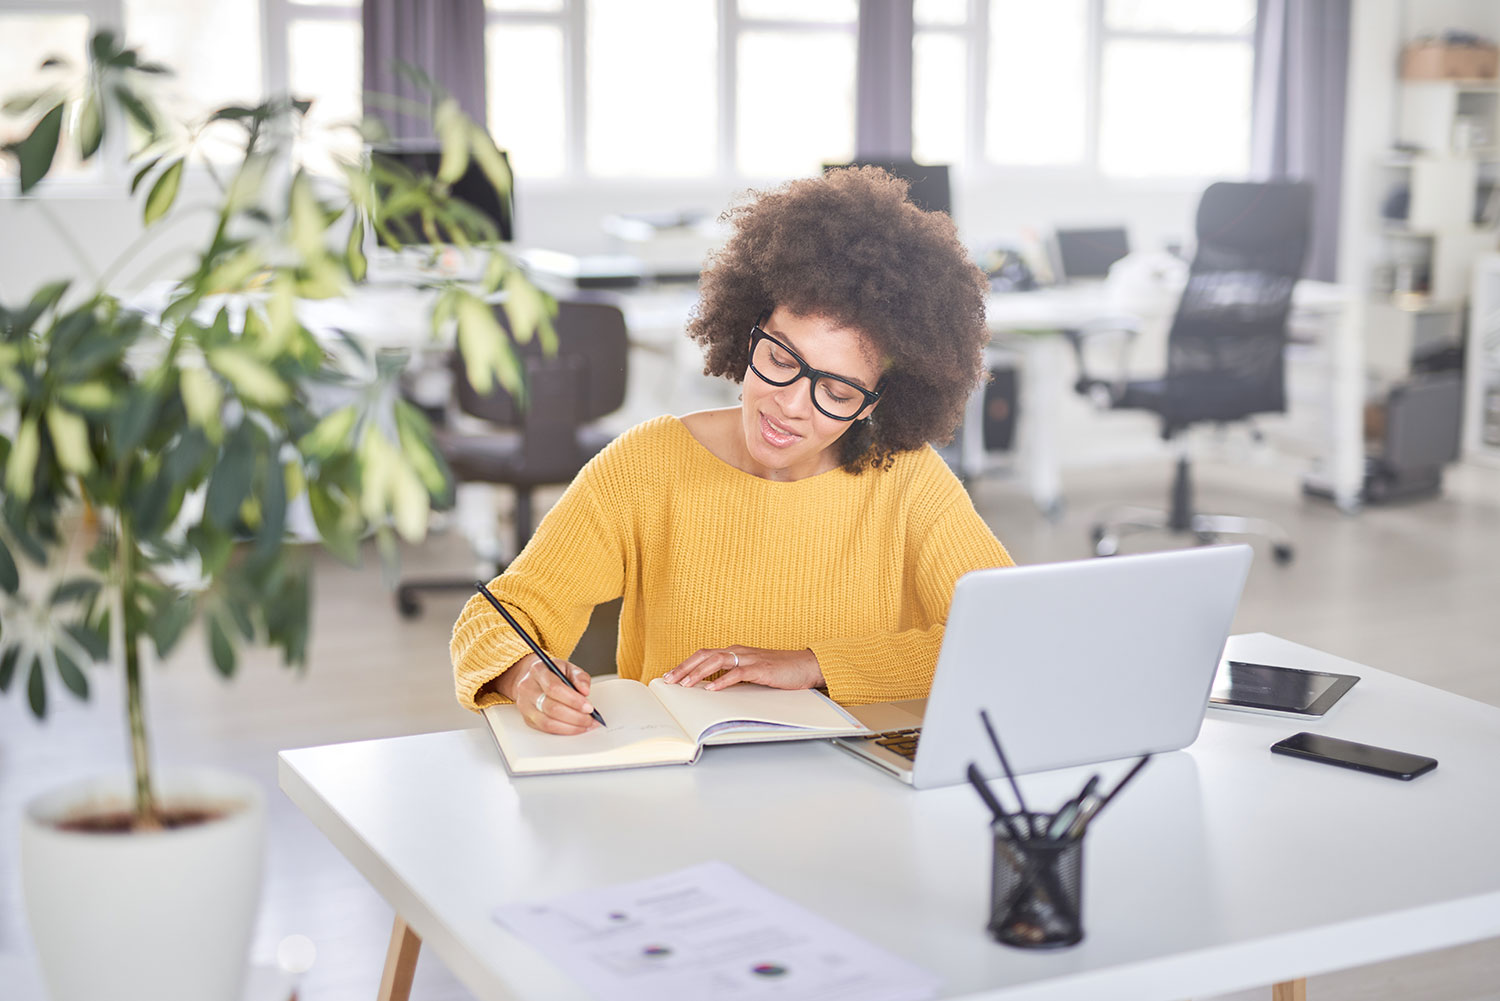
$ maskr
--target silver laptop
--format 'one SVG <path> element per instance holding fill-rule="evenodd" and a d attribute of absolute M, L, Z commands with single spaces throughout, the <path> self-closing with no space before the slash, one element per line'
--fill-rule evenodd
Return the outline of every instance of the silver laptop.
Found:
<path fill-rule="evenodd" d="M 877 736 L 839 740 L 834 743 L 921 789 L 964 782 L 967 764 L 974 761 L 988 778 L 1003 773 L 978 715 L 985 709 L 1017 774 L 1179 749 L 1196 740 L 1211 687 L 1251 563 L 1250 546 L 1234 545 L 970 572 L 957 582 L 928 699 L 848 708 Z"/>

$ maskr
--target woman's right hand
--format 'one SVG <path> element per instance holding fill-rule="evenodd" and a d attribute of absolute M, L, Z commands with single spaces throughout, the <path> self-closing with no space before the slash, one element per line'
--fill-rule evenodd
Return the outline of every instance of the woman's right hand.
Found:
<path fill-rule="evenodd" d="M 586 698 L 592 680 L 587 672 L 567 661 L 555 658 L 554 662 L 572 681 L 577 691 L 570 687 L 548 669 L 536 655 L 531 654 L 508 669 L 501 678 L 498 687 L 501 693 L 514 701 L 527 724 L 534 729 L 553 734 L 570 735 L 582 733 L 599 725 L 591 717 L 593 707 Z"/>

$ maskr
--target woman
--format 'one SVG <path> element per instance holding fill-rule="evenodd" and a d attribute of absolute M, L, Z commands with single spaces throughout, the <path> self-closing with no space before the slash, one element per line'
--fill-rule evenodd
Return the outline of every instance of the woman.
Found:
<path fill-rule="evenodd" d="M 709 264 L 689 332 L 706 350 L 705 372 L 743 383 L 740 407 L 651 419 L 624 433 L 589 463 L 542 522 L 528 546 L 490 587 L 572 679 L 577 693 L 553 675 L 479 595 L 469 601 L 454 627 L 451 648 L 459 702 L 472 709 L 514 700 L 531 726 L 550 733 L 577 734 L 593 727 L 586 672 L 567 661 L 596 604 L 623 596 L 616 661 L 621 676 L 716 689 L 744 681 L 785 689 L 820 687 L 846 705 L 926 696 L 955 580 L 969 570 L 1012 563 L 929 441 L 950 439 L 982 370 L 985 279 L 969 260 L 947 215 L 921 212 L 906 200 L 906 183 L 868 166 L 790 182 L 728 212 L 736 233 Z"/>

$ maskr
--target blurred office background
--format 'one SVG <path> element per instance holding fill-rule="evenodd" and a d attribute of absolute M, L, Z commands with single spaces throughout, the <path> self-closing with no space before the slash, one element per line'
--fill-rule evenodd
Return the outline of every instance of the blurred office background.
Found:
<path fill-rule="evenodd" d="M 89 34 L 107 25 L 177 72 L 171 91 L 184 117 L 286 91 L 314 101 L 311 118 L 324 131 L 309 163 L 324 172 L 362 151 L 353 123 L 384 70 L 366 63 L 371 51 L 424 61 L 487 126 L 515 169 L 514 243 L 563 294 L 579 274 L 649 301 L 631 332 L 629 393 L 613 424 L 733 402 L 733 392 L 706 382 L 679 328 L 692 283 L 682 279 L 723 236 L 717 214 L 745 192 L 857 159 L 907 159 L 948 168 L 950 212 L 978 262 L 1011 252 L 1040 280 L 1056 274 L 1057 230 L 1123 231 L 1129 252 L 1107 278 L 1126 305 L 1192 254 L 1194 210 L 1213 180 L 1311 178 L 1317 200 L 1306 277 L 1327 283 L 1338 305 L 1288 346 L 1288 413 L 1192 439 L 1200 507 L 1278 520 L 1297 546 L 1289 566 L 1260 548 L 1236 631 L 1263 630 L 1498 705 L 1495 611 L 1500 582 L 1500 360 L 1485 283 L 1493 281 L 1500 95 L 1494 80 L 1425 78 L 1401 61 L 1412 46 L 1482 43 L 1500 37 L 1500 7 L 1488 0 L 784 0 L 230 0 L 0 0 L 0 95 L 35 87 L 40 61 L 55 54 L 82 66 Z M 451 698 L 446 638 L 461 596 L 428 596 L 420 617 L 399 617 L 372 553 L 359 570 L 320 556 L 309 670 L 295 675 L 260 654 L 229 684 L 212 672 L 205 642 L 189 640 L 149 678 L 161 760 L 230 765 L 275 787 L 275 751 L 288 747 L 475 725 Z M 966 479 L 977 507 L 1021 563 L 1088 557 L 1094 513 L 1120 500 L 1160 507 L 1175 460 L 1149 414 L 1101 413 L 1071 389 L 1071 368 L 1047 412 L 1061 480 L 1054 503 L 1040 504 L 1026 477 L 1024 392 L 1002 399 L 1021 434 L 985 441 Z M 213 221 L 192 203 L 212 182 L 203 168 L 188 171 L 179 207 L 147 254 L 135 251 L 143 228 L 125 162 L 109 153 L 84 167 L 67 164 L 29 199 L 16 198 L 14 162 L 0 160 L 0 303 L 12 306 L 44 282 L 72 276 L 137 296 L 182 272 Z M 392 913 L 302 815 L 273 792 L 267 880 L 254 957 L 268 967 L 305 935 L 317 953 L 298 990 L 302 1001 L 370 997 L 378 982 Z M 121 766 L 124 740 L 116 680 L 101 670 L 91 702 L 60 700 L 45 723 L 32 720 L 15 692 L 0 703 L 0 997 L 29 1001 L 38 989 L 16 884 L 16 817 L 25 798 L 64 779 Z M 1493 998 L 1500 948 L 1493 942 L 1312 980 L 1317 998 L 1411 998 L 1402 982 L 1421 982 L 1423 999 Z M 402 553 L 409 572 L 470 575 L 477 559 L 511 556 L 512 495 L 503 488 L 474 488 L 427 542 Z M 1428 437 L 1418 486 L 1390 497 L 1371 489 L 1404 395 L 1440 376 L 1452 387 L 1453 420 Z M 1422 203 L 1429 160 L 1470 170 L 1459 225 Z M 426 955 L 413 997 L 468 999 L 457 979 Z M 604 609 L 577 658 L 609 671 L 613 628 Z M 1130 372 L 1161 369 L 1165 328 L 1141 336 Z M 995 369 L 1027 381 L 1027 352 L 997 342 Z M 1191 537 L 1133 537 L 1133 550 L 1191 544 Z M 0 141 L 24 135 L 26 119 L 0 115 Z M 1353 461 L 1353 493 L 1327 488 L 1341 463 L 1346 485 Z"/>

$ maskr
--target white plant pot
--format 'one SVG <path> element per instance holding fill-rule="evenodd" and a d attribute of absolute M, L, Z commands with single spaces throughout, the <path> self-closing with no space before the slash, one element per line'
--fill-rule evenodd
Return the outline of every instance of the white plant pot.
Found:
<path fill-rule="evenodd" d="M 242 776 L 205 769 L 168 771 L 157 780 L 157 797 L 161 803 L 225 807 L 225 817 L 202 824 L 146 834 L 92 834 L 57 830 L 53 822 L 96 807 L 130 808 L 130 781 L 125 777 L 81 781 L 32 800 L 22 816 L 21 871 L 25 909 L 50 1001 L 239 1001 L 245 982 L 248 949 L 258 907 L 264 850 L 265 804 L 260 786 Z"/>

